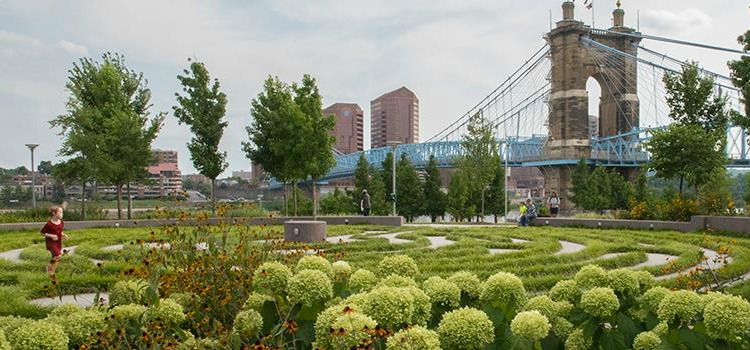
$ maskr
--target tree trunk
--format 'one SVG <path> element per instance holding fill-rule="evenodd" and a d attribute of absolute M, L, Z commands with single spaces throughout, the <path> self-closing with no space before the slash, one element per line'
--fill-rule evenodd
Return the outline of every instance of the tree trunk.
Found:
<path fill-rule="evenodd" d="M 283 185 L 283 191 L 284 211 L 284 216 L 288 217 L 289 216 L 288 205 L 288 185 L 289 184 L 285 183 Z"/>
<path fill-rule="evenodd" d="M 86 220 L 86 213 L 85 204 L 86 198 L 85 194 L 86 188 L 86 180 L 83 180 L 82 183 L 81 203 L 81 212 L 82 220 Z"/>
<path fill-rule="evenodd" d="M 132 202 L 131 189 L 131 185 L 132 184 L 128 183 L 126 188 L 127 194 L 127 218 L 128 220 L 132 220 Z"/>
<path fill-rule="evenodd" d="M 214 178 L 212 179 L 211 180 L 211 188 L 212 206 L 212 212 L 214 215 L 215 217 L 216 210 L 216 206 L 215 187 L 215 178 Z"/>
<path fill-rule="evenodd" d="M 481 222 L 484 222 L 485 212 L 485 188 L 483 188 L 481 192 Z"/>
<path fill-rule="evenodd" d="M 116 184 L 117 207 L 118 215 L 118 220 L 122 220 L 122 203 L 121 199 L 122 195 L 122 184 L 118 184 L 117 186 Z"/>
<path fill-rule="evenodd" d="M 494 223 L 497 224 L 498 222 L 498 217 L 495 213 L 494 215 Z"/>
<path fill-rule="evenodd" d="M 317 192 L 316 181 L 313 177 L 312 181 L 312 185 L 313 207 L 313 220 L 317 220 Z"/>
<path fill-rule="evenodd" d="M 680 180 L 679 191 L 680 196 L 682 197 L 683 191 L 683 183 L 684 177 L 682 176 L 680 176 Z"/>
<path fill-rule="evenodd" d="M 293 191 L 292 196 L 293 194 L 293 203 L 294 215 L 295 217 L 298 216 L 298 210 L 297 191 L 297 183 L 298 182 L 294 181 L 292 191 Z"/>

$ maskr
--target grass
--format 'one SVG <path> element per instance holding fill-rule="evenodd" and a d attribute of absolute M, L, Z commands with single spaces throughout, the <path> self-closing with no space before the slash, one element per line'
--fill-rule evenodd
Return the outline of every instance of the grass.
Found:
<path fill-rule="evenodd" d="M 714 233 L 683 233 L 664 231 L 643 231 L 537 227 L 523 228 L 503 226 L 495 227 L 384 227 L 357 225 L 328 226 L 328 236 L 354 235 L 357 239 L 350 243 L 310 245 L 311 249 L 321 249 L 330 260 L 340 259 L 348 261 L 353 267 L 375 270 L 379 261 L 386 255 L 407 254 L 416 260 L 421 274 L 414 279 L 423 280 L 431 276 L 447 276 L 462 270 L 475 272 L 482 280 L 499 271 L 511 272 L 519 276 L 531 293 L 543 293 L 561 279 L 571 278 L 583 265 L 596 264 L 608 269 L 627 267 L 646 261 L 646 253 L 661 253 L 680 257 L 671 263 L 673 270 L 682 270 L 696 265 L 700 248 L 718 250 L 722 247 L 730 247 L 731 263 L 719 272 L 723 278 L 739 276 L 750 270 L 750 239 L 726 236 Z M 162 236 L 160 228 L 102 228 L 66 232 L 73 238 L 63 244 L 68 247 L 77 246 L 74 255 L 64 256 L 58 269 L 59 282 L 54 285 L 44 271 L 49 256 L 41 236 L 35 231 L 10 232 L 0 233 L 0 252 L 22 248 L 20 263 L 0 259 L 0 300 L 6 301 L 0 308 L 0 315 L 10 314 L 36 318 L 43 317 L 50 309 L 30 305 L 27 300 L 47 296 L 103 291 L 123 277 L 123 271 L 136 266 L 141 252 L 145 249 L 138 241 L 158 241 Z M 283 238 L 282 226 L 264 227 L 227 226 L 229 233 L 224 239 L 237 242 L 239 231 L 252 236 L 261 245 L 273 246 L 262 240 Z M 569 254 L 555 255 L 561 248 L 561 240 L 585 245 L 583 250 Z M 430 247 L 429 237 L 441 236 L 456 243 L 437 249 Z M 739 283 L 728 291 L 750 297 L 750 283 Z M 381 236 L 383 232 L 396 233 L 398 238 L 411 242 L 394 245 Z M 655 275 L 665 274 L 664 265 L 644 268 Z M 123 243 L 123 251 L 108 251 L 101 248 Z M 512 249 L 517 251 L 492 255 L 488 249 Z M 611 253 L 621 253 L 614 258 L 602 260 L 600 256 Z M 676 286 L 674 279 L 661 282 L 667 286 Z M 98 267 L 91 259 L 104 261 Z M 515 243 L 511 238 L 527 240 Z"/>

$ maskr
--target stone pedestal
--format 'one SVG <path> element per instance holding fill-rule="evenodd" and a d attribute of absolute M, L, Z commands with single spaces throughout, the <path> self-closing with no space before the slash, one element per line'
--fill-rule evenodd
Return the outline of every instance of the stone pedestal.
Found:
<path fill-rule="evenodd" d="M 284 224 L 284 238 L 286 241 L 297 242 L 326 242 L 326 221 L 286 221 Z"/>

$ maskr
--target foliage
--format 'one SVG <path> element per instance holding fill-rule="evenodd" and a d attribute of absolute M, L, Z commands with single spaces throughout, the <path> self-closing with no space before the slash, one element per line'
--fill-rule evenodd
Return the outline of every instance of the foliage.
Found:
<path fill-rule="evenodd" d="M 347 195 L 337 187 L 333 192 L 321 200 L 321 213 L 329 215 L 339 215 L 352 214 L 357 212 L 357 209 L 351 196 Z M 357 193 L 354 191 L 353 195 Z"/>
<path fill-rule="evenodd" d="M 212 185 L 211 191 L 212 199 L 215 205 L 215 180 L 228 166 L 226 159 L 227 153 L 219 151 L 219 146 L 224 130 L 228 124 L 224 119 L 227 101 L 226 94 L 220 91 L 220 82 L 215 78 L 212 85 L 208 70 L 203 62 L 196 61 L 190 63 L 190 70 L 183 70 L 183 75 L 176 76 L 183 86 L 182 90 L 185 96 L 175 93 L 178 105 L 173 107 L 174 114 L 180 124 L 185 124 L 189 126 L 193 135 L 187 146 L 194 166 L 199 173 L 211 179 Z"/>
<path fill-rule="evenodd" d="M 505 169 L 498 163 L 494 171 L 494 176 L 489 186 L 489 191 L 487 194 L 486 212 L 490 214 L 494 215 L 496 224 L 497 222 L 497 217 L 506 214 L 506 205 L 505 201 L 506 195 L 505 180 Z M 543 207 L 539 209 L 545 208 Z"/>
<path fill-rule="evenodd" d="M 463 156 L 457 161 L 458 167 L 468 178 L 472 179 L 468 184 L 468 189 L 471 195 L 479 198 L 476 204 L 482 217 L 485 215 L 485 192 L 495 176 L 495 171 L 501 161 L 498 154 L 499 147 L 494 135 L 494 130 L 492 122 L 484 117 L 481 111 L 469 119 L 467 126 L 467 133 L 462 136 L 461 144 L 463 151 Z"/>
<path fill-rule="evenodd" d="M 430 216 L 432 223 L 436 222 L 437 217 L 444 215 L 446 210 L 446 196 L 441 189 L 441 178 L 437 166 L 437 162 L 435 156 L 431 155 L 427 166 L 425 170 L 424 195 L 425 206 L 424 210 L 426 215 Z"/>
<path fill-rule="evenodd" d="M 460 222 L 473 216 L 476 211 L 476 206 L 469 203 L 470 192 L 469 194 L 468 180 L 463 172 L 460 169 L 453 172 L 448 190 L 447 199 L 447 210 L 454 220 Z"/>
<path fill-rule="evenodd" d="M 603 167 L 595 167 L 593 171 L 590 171 L 585 159 L 581 159 L 574 170 L 572 176 L 572 188 L 573 194 L 572 201 L 577 206 L 587 210 L 593 210 L 601 212 L 608 209 L 628 209 L 628 199 L 632 196 L 633 190 L 631 184 L 626 181 L 623 176 L 616 171 L 612 170 L 607 170 Z"/>
<path fill-rule="evenodd" d="M 729 61 L 728 65 L 731 72 L 732 83 L 741 90 L 742 96 L 741 101 L 744 103 L 745 109 L 744 111 L 737 111 L 732 115 L 733 123 L 740 126 L 745 129 L 750 128 L 750 57 L 742 56 L 739 60 Z M 742 46 L 745 51 L 750 50 L 750 30 L 737 37 L 738 43 Z"/>
<path fill-rule="evenodd" d="M 397 180 L 396 184 L 397 194 L 397 210 L 398 214 L 405 217 L 409 223 L 416 217 L 423 213 L 424 199 L 424 193 L 422 189 L 422 185 L 420 181 L 415 168 L 405 153 L 403 153 L 397 167 Z"/>

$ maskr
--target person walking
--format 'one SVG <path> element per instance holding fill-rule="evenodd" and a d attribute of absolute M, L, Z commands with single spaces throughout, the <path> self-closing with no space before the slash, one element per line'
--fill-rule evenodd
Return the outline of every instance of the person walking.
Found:
<path fill-rule="evenodd" d="M 553 217 L 557 217 L 559 210 L 560 199 L 559 198 L 557 194 L 557 192 L 553 191 L 551 196 L 550 196 L 548 200 L 548 204 L 550 211 L 551 216 Z"/>
<path fill-rule="evenodd" d="M 370 196 L 365 188 L 363 191 L 362 199 L 360 203 L 360 209 L 364 216 L 368 216 L 370 215 L 371 205 Z"/>
<path fill-rule="evenodd" d="M 40 234 L 45 237 L 45 244 L 47 249 L 51 254 L 52 256 L 46 270 L 49 275 L 54 278 L 57 266 L 61 256 L 63 254 L 62 247 L 62 240 L 66 240 L 69 238 L 63 231 L 64 227 L 63 214 L 63 208 L 58 206 L 54 206 L 49 209 L 50 217 L 48 221 L 40 231 Z"/>

